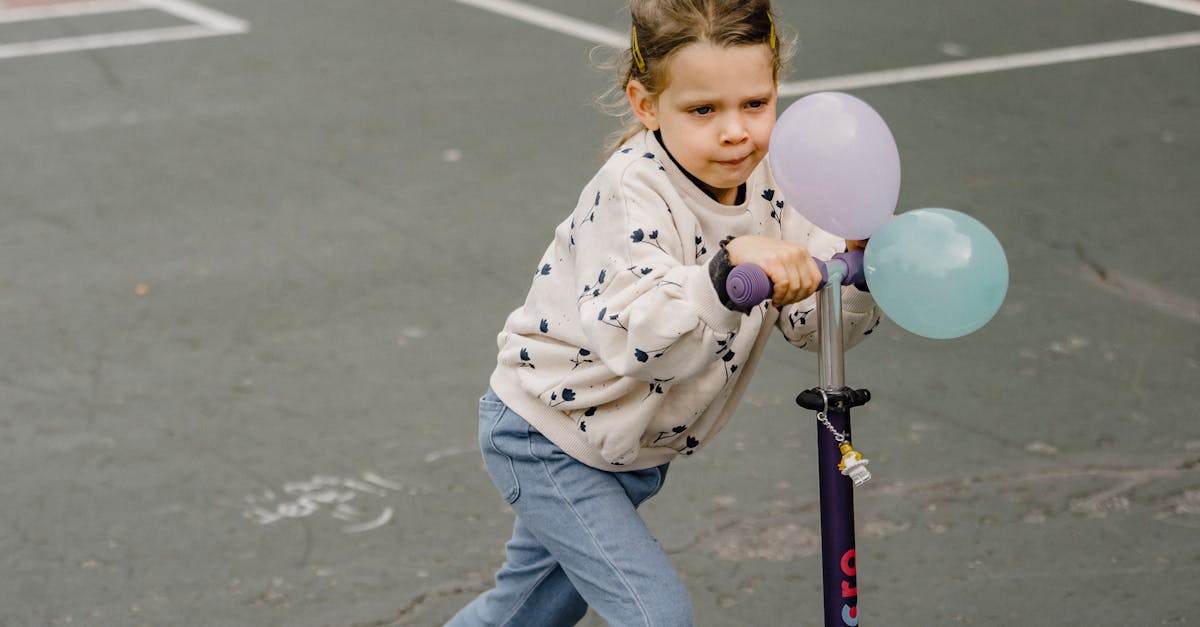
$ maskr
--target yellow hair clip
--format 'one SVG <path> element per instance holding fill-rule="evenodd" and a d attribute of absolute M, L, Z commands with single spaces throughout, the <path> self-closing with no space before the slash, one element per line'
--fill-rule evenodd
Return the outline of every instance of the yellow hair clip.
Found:
<path fill-rule="evenodd" d="M 772 50 L 777 49 L 777 39 L 776 34 L 775 23 L 773 17 L 768 10 L 767 16 L 770 23 L 770 27 L 769 44 Z"/>
<path fill-rule="evenodd" d="M 637 36 L 636 26 L 632 27 L 631 49 L 632 57 L 638 69 L 639 73 L 645 73 L 646 69 L 646 65 L 639 46 Z"/>

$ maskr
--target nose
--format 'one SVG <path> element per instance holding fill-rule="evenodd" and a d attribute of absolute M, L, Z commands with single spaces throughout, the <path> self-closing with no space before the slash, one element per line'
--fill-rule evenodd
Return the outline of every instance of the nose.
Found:
<path fill-rule="evenodd" d="M 740 115 L 729 115 L 722 126 L 719 139 L 722 145 L 736 145 L 742 143 L 748 139 L 749 133 L 746 124 Z"/>

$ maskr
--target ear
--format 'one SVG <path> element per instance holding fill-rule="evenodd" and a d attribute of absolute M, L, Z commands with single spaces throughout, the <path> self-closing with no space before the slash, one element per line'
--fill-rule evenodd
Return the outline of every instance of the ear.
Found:
<path fill-rule="evenodd" d="M 626 91 L 633 113 L 648 130 L 655 131 L 659 130 L 659 124 L 657 112 L 657 102 L 649 93 L 645 86 L 639 80 L 632 79 L 627 83 Z"/>

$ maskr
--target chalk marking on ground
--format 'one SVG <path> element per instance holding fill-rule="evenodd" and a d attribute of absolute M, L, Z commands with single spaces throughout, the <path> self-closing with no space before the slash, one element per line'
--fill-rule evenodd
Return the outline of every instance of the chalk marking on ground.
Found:
<path fill-rule="evenodd" d="M 280 493 L 270 489 L 243 497 L 242 515 L 260 525 L 270 525 L 284 520 L 306 518 L 322 512 L 328 512 L 333 518 L 348 523 L 340 528 L 345 533 L 360 533 L 380 527 L 391 521 L 396 511 L 392 506 L 385 507 L 373 518 L 367 519 L 369 513 L 355 504 L 362 502 L 361 496 L 366 495 L 387 498 L 390 491 L 399 492 L 405 487 L 371 472 L 363 472 L 360 478 L 316 474 L 307 480 L 285 482 Z"/>

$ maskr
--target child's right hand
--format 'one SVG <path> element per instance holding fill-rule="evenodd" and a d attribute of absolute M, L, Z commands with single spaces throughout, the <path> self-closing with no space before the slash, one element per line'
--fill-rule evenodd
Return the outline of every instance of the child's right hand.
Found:
<path fill-rule="evenodd" d="M 815 293 L 821 281 L 821 273 L 811 255 L 804 246 L 763 236 L 746 235 L 735 238 L 726 245 L 730 263 L 735 266 L 745 263 L 752 263 L 762 268 L 771 280 L 774 287 L 772 302 L 774 306 L 783 306 L 800 301 Z"/>

